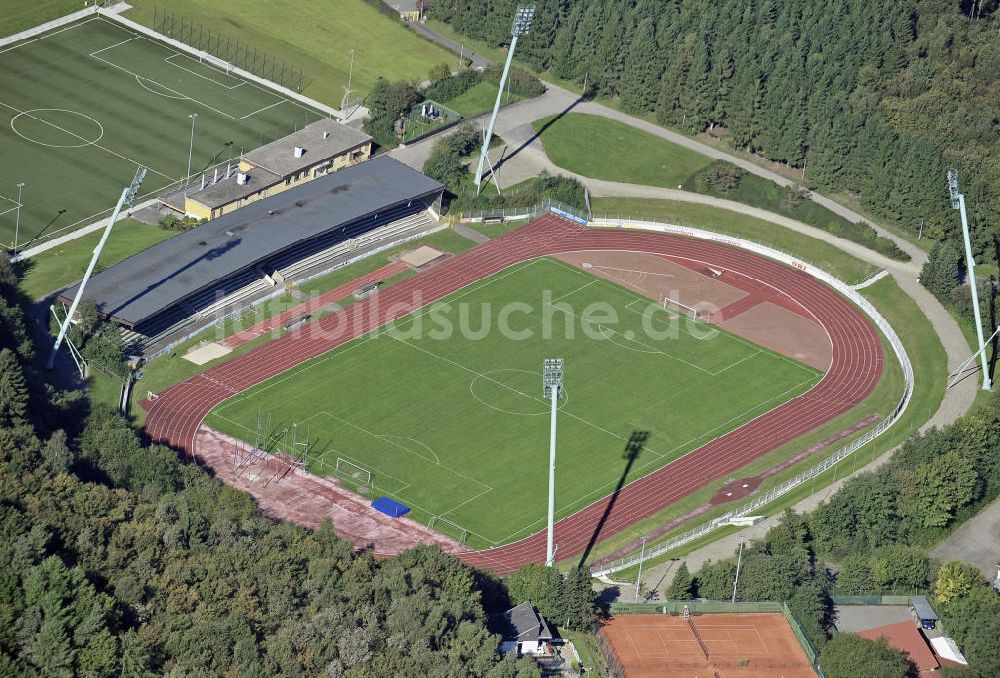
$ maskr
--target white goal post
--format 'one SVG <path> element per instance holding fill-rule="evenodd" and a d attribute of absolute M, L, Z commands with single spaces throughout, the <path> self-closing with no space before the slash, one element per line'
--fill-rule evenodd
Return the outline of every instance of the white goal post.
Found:
<path fill-rule="evenodd" d="M 661 302 L 664 310 L 681 310 L 695 320 L 699 320 L 699 312 L 695 307 L 685 304 L 668 296 L 664 296 Z"/>
<path fill-rule="evenodd" d="M 365 484 L 371 486 L 372 475 L 371 471 L 355 463 L 341 457 L 337 457 L 335 468 L 336 472 L 352 479 L 361 481 Z"/>
<path fill-rule="evenodd" d="M 456 538 L 460 543 L 465 544 L 469 535 L 468 530 L 462 527 L 456 523 L 440 516 L 433 516 L 429 522 L 428 527 L 449 536 Z M 441 529 L 443 525 L 447 529 Z"/>
<path fill-rule="evenodd" d="M 222 59 L 204 52 L 199 54 L 199 60 L 203 62 L 216 67 L 224 71 L 227 75 L 231 75 L 232 64 Z"/>

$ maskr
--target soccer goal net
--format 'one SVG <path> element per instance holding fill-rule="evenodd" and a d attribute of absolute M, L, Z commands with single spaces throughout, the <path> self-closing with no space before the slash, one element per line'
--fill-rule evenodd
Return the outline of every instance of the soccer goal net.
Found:
<path fill-rule="evenodd" d="M 370 470 L 348 460 L 338 457 L 335 468 L 338 474 L 353 479 L 370 486 L 371 485 L 372 477 Z"/>
<path fill-rule="evenodd" d="M 453 538 L 463 544 L 467 543 L 468 535 L 468 530 L 462 527 L 456 523 L 439 516 L 433 516 L 427 526 L 445 535 Z"/>
<path fill-rule="evenodd" d="M 232 64 L 220 58 L 214 56 L 203 51 L 199 56 L 200 60 L 204 63 L 206 63 L 215 67 L 229 75 L 231 74 Z"/>
<path fill-rule="evenodd" d="M 662 300 L 662 307 L 667 311 L 679 312 L 696 320 L 699 320 L 699 312 L 695 307 L 685 304 L 668 296 L 664 296 Z"/>

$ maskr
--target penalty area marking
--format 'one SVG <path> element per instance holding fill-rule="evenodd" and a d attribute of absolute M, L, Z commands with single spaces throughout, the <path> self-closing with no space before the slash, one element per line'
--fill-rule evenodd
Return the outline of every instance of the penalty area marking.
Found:
<path fill-rule="evenodd" d="M 144 84 L 145 78 L 135 74 L 135 81 L 142 87 L 153 94 L 167 98 L 181 100 L 187 100 L 190 98 L 182 95 L 170 94 L 155 90 Z M 154 80 L 149 82 L 155 82 Z"/>

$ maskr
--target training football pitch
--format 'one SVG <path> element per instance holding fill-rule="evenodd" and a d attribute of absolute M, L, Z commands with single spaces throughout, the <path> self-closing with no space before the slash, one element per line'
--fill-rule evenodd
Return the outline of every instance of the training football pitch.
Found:
<path fill-rule="evenodd" d="M 12 246 L 18 205 L 18 183 L 23 183 L 18 241 L 20 249 L 86 225 L 108 214 L 140 164 L 149 168 L 139 199 L 152 197 L 181 182 L 187 171 L 192 125 L 191 114 L 196 114 L 191 169 L 194 176 L 213 163 L 220 163 L 323 117 L 322 113 L 142 35 L 102 17 L 92 17 L 0 50 L 0 215 L 0 246 Z"/>
<path fill-rule="evenodd" d="M 565 517 L 612 491 L 626 470 L 625 448 L 632 434 L 649 434 L 625 481 L 641 477 L 808 389 L 822 376 L 818 371 L 726 333 L 679 316 L 619 286 L 552 258 L 518 264 L 222 402 L 205 420 L 209 426 L 252 442 L 258 418 L 270 419 L 270 434 L 288 443 L 293 424 L 298 442 L 310 438 L 309 468 L 317 474 L 333 474 L 338 464 L 356 480 L 367 480 L 367 474 L 343 463 L 349 462 L 372 474 L 372 496 L 389 495 L 411 507 L 415 518 L 479 548 L 512 542 L 543 528 L 547 507 L 549 407 L 542 394 L 541 369 L 544 357 L 565 357 L 565 396 L 559 403 L 559 455 L 557 467 L 557 518 Z"/>

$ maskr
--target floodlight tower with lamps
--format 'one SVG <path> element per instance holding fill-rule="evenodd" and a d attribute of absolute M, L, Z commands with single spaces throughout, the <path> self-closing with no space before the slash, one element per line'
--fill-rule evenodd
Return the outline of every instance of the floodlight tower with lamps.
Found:
<path fill-rule="evenodd" d="M 551 358 L 543 360 L 543 397 L 551 399 L 550 444 L 547 533 L 547 549 L 546 566 L 554 566 L 554 499 L 555 477 L 557 403 L 563 392 L 564 358 Z"/>
<path fill-rule="evenodd" d="M 511 29 L 512 40 L 508 52 L 504 68 L 499 83 L 498 92 L 494 107 L 485 135 L 475 179 L 477 194 L 481 187 L 484 166 L 488 158 L 488 152 L 505 86 L 509 73 L 518 38 L 528 33 L 535 10 L 535 5 L 519 5 L 516 10 Z"/>
<path fill-rule="evenodd" d="M 966 264 L 978 341 L 978 353 L 980 358 L 983 379 L 982 390 L 991 390 L 991 382 L 986 354 L 975 274 L 975 261 L 972 253 L 970 233 L 964 195 L 958 191 L 958 174 L 957 169 L 950 169 L 947 174 L 951 208 L 959 210 L 962 225 L 966 259 Z"/>
<path fill-rule="evenodd" d="M 93 255 L 84 275 L 79 284 L 76 295 L 61 327 L 59 333 L 48 358 L 47 369 L 53 369 L 56 357 L 81 300 L 82 300 L 85 288 L 93 272 L 102 251 L 109 237 L 113 227 L 124 205 L 133 203 L 143 182 L 147 172 L 145 167 L 139 166 L 130 185 L 123 190 L 119 200 L 106 226 L 102 236 L 94 250 Z"/>

